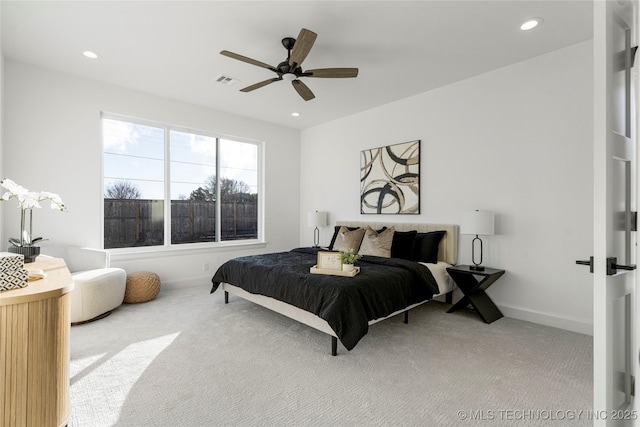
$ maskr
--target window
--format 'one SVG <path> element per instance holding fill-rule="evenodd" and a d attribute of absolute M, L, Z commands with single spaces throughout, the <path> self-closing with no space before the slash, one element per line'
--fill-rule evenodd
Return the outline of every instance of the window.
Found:
<path fill-rule="evenodd" d="M 103 116 L 104 198 L 104 245 L 106 249 L 119 248 L 178 245 L 194 243 L 257 239 L 259 234 L 259 172 L 260 144 L 199 133 L 174 127 Z"/>

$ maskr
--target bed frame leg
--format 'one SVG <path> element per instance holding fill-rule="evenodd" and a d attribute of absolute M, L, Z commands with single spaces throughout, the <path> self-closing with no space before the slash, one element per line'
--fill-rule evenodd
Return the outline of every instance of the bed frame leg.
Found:
<path fill-rule="evenodd" d="M 224 294 L 225 300 L 225 304 L 228 304 L 229 300 L 229 295 L 228 291 L 225 291 Z"/>
<path fill-rule="evenodd" d="M 409 311 L 408 310 L 404 312 L 404 323 L 407 324 L 408 324 L 409 315 Z"/>
<path fill-rule="evenodd" d="M 337 354 L 337 337 L 331 336 L 331 352 L 332 356 L 336 356 Z"/>

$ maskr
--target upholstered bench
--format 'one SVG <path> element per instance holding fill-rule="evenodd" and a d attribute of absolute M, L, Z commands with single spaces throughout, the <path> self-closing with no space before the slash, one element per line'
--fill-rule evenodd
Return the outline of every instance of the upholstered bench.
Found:
<path fill-rule="evenodd" d="M 124 298 L 124 303 L 138 303 L 150 301 L 156 298 L 161 288 L 161 282 L 159 276 L 152 272 L 141 271 L 137 272 L 128 273 L 126 280 L 126 288 Z"/>
<path fill-rule="evenodd" d="M 68 246 L 43 246 L 41 250 L 42 254 L 59 258 L 63 258 L 71 273 L 74 283 L 74 288 L 71 294 L 71 323 L 76 324 L 96 320 L 106 316 L 123 303 L 126 281 L 126 273 L 123 269 L 110 267 L 110 259 L 109 254 L 106 250 Z"/>
<path fill-rule="evenodd" d="M 105 317 L 122 304 L 124 296 L 126 273 L 123 269 L 117 268 L 103 268 L 99 269 L 89 270 L 72 273 L 72 277 L 74 281 L 74 289 L 71 295 L 71 324 L 95 320 Z"/>

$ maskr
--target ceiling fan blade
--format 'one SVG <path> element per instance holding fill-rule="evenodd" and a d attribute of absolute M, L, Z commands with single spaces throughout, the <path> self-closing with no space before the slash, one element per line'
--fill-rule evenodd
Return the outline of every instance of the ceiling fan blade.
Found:
<path fill-rule="evenodd" d="M 268 69 L 272 71 L 277 72 L 277 70 L 272 66 L 268 64 L 249 58 L 245 56 L 241 55 L 225 50 L 224 50 L 219 53 L 228 57 L 244 62 L 264 68 Z"/>
<path fill-rule="evenodd" d="M 312 92 L 302 81 L 298 80 L 293 80 L 292 83 L 293 86 L 300 96 L 306 101 L 308 101 L 315 98 L 315 96 Z"/>
<path fill-rule="evenodd" d="M 289 62 L 289 66 L 300 66 L 310 51 L 317 37 L 317 34 L 309 30 L 302 28 L 297 38 L 291 51 Z"/>
<path fill-rule="evenodd" d="M 274 78 L 263 81 L 244 88 L 239 90 L 242 92 L 249 92 L 259 88 L 263 87 L 276 81 L 278 81 L 282 79 L 278 77 L 279 78 Z"/>
<path fill-rule="evenodd" d="M 321 69 L 306 70 L 303 75 L 306 77 L 333 78 L 346 78 L 357 77 L 358 73 L 358 68 L 327 68 Z"/>

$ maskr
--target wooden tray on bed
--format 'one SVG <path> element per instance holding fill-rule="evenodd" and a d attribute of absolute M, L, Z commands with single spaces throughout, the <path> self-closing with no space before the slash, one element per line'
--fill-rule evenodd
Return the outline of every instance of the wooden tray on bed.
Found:
<path fill-rule="evenodd" d="M 353 271 L 348 272 L 340 270 L 323 269 L 317 268 L 317 265 L 312 266 L 309 273 L 314 274 L 333 275 L 347 277 L 353 277 L 359 273 L 361 267 L 354 267 Z"/>

